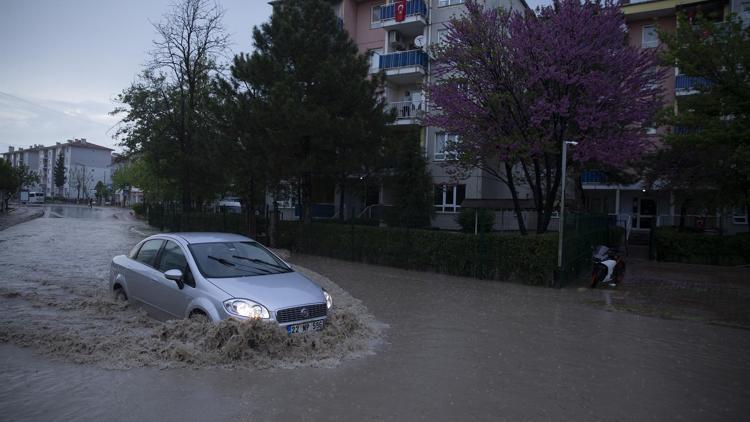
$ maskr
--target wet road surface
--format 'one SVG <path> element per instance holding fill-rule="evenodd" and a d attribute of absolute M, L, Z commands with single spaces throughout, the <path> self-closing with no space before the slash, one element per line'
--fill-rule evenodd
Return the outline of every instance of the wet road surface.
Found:
<path fill-rule="evenodd" d="M 299 255 L 291 261 L 325 274 L 362 301 L 379 320 L 387 323 L 386 342 L 375 355 L 346 362 L 335 368 L 306 368 L 290 370 L 229 370 L 151 369 L 110 370 L 53 360 L 12 344 L 0 345 L 0 415 L 6 420 L 280 420 L 744 420 L 750 410 L 750 331 L 685 321 L 663 320 L 622 312 L 609 312 L 581 304 L 579 293 L 407 271 Z M 45 272 L 77 255 L 108 261 L 115 249 L 126 249 L 146 233 L 140 224 L 105 214 L 86 216 L 85 212 L 61 210 L 59 219 L 36 219 L 0 233 L 0 263 Z M 77 240 L 64 243 L 59 257 L 38 257 L 34 251 L 50 252 L 30 240 L 43 240 L 48 232 L 68 233 L 73 226 Z M 103 274 L 95 273 L 76 287 L 99 281 Z M 4 279 L 0 269 L 0 286 L 30 281 Z"/>

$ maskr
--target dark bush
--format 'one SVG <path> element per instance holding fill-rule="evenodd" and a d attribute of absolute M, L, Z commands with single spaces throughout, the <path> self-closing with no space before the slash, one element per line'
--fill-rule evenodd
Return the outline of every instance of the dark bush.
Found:
<path fill-rule="evenodd" d="M 474 233 L 475 227 L 475 212 L 477 213 L 476 217 L 477 229 L 478 233 L 488 233 L 492 231 L 495 219 L 495 215 L 493 211 L 485 209 L 478 209 L 478 210 L 463 208 L 456 219 L 457 223 L 462 226 L 462 231 L 466 233 Z"/>
<path fill-rule="evenodd" d="M 657 260 L 664 261 L 679 262 L 695 264 L 724 265 L 737 265 L 750 264 L 750 236 L 724 236 L 685 232 L 681 232 L 675 228 L 662 227 L 655 230 L 653 247 L 655 248 L 655 256 Z"/>
<path fill-rule="evenodd" d="M 555 234 L 525 236 L 490 234 L 477 235 L 439 231 L 322 224 L 314 223 L 308 226 L 297 223 L 286 222 L 280 226 L 280 246 L 290 248 L 297 252 L 408 269 L 435 271 L 441 273 L 487 279 L 512 280 L 535 285 L 547 284 L 551 279 L 555 264 L 557 238 Z"/>
<path fill-rule="evenodd" d="M 132 205 L 132 208 L 134 212 L 137 216 L 141 216 L 145 215 L 145 207 L 143 203 L 137 203 Z"/>
<path fill-rule="evenodd" d="M 609 226 L 608 241 L 608 246 L 616 248 L 625 245 L 624 239 L 625 235 L 625 229 L 620 226 Z"/>

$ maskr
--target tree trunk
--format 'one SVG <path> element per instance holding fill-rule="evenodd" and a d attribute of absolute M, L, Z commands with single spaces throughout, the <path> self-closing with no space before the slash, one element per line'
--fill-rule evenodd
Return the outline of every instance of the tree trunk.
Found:
<path fill-rule="evenodd" d="M 250 180 L 249 199 L 247 203 L 248 204 L 249 220 L 249 225 L 248 229 L 251 238 L 255 239 L 257 235 L 257 219 L 255 213 L 256 206 L 255 199 L 255 181 L 253 177 L 251 177 Z"/>
<path fill-rule="evenodd" d="M 344 200 L 345 202 L 345 178 L 343 175 L 340 183 L 339 186 L 339 194 L 340 198 L 339 209 L 339 220 L 342 221 L 345 219 L 344 213 L 345 211 Z"/>
<path fill-rule="evenodd" d="M 521 235 L 527 235 L 527 231 L 523 220 L 523 216 L 521 210 L 517 191 L 514 182 L 512 167 L 512 165 L 506 162 L 504 162 L 506 173 L 506 184 L 510 190 L 514 206 L 514 210 L 516 215 L 519 229 Z"/>
<path fill-rule="evenodd" d="M 680 217 L 679 230 L 680 232 L 684 231 L 685 225 L 685 220 L 687 209 L 687 205 L 689 201 L 688 199 L 684 199 L 682 203 L 680 210 Z"/>
<path fill-rule="evenodd" d="M 278 207 L 276 199 L 276 193 L 274 193 L 273 198 L 273 205 L 272 209 L 271 214 L 268 220 L 267 234 L 270 247 L 274 248 L 278 246 L 278 238 L 277 234 L 278 230 Z"/>
<path fill-rule="evenodd" d="M 309 173 L 307 173 L 304 178 L 305 188 L 304 186 L 303 192 L 305 197 L 303 210 L 304 224 L 309 225 L 312 221 L 312 212 L 311 208 L 312 204 L 312 175 Z"/>
<path fill-rule="evenodd" d="M 546 195 L 544 213 L 544 225 L 543 223 L 544 232 L 546 232 L 550 223 L 555 200 L 559 189 L 561 178 L 561 162 L 558 158 L 552 161 L 550 159 L 550 154 L 545 154 L 546 182 Z M 552 177 L 552 170 L 554 166 L 554 177 Z"/>

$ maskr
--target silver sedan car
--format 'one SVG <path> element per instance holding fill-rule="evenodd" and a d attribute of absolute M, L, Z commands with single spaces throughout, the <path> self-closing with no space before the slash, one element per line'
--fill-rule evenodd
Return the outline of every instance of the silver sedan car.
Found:
<path fill-rule="evenodd" d="M 114 257 L 111 264 L 109 284 L 116 299 L 136 302 L 144 306 L 149 313 L 159 319 L 188 318 L 205 321 L 219 321 L 227 318 L 275 320 L 291 334 L 322 329 L 333 300 L 324 289 L 294 270 L 283 260 L 254 240 L 240 235 L 223 233 L 171 233 L 151 236 L 138 243 L 129 254 Z"/>

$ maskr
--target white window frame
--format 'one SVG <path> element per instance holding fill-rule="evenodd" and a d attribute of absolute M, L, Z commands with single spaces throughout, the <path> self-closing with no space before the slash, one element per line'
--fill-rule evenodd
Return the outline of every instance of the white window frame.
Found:
<path fill-rule="evenodd" d="M 442 194 L 441 203 L 440 205 L 434 203 L 434 207 L 437 213 L 455 214 L 460 212 L 461 206 L 457 202 L 457 196 L 459 187 L 463 187 L 464 191 L 464 200 L 466 195 L 466 185 L 460 184 L 449 185 L 447 184 L 439 184 L 434 187 L 441 187 Z M 446 201 L 450 198 L 450 202 Z"/>
<path fill-rule="evenodd" d="M 369 49 L 367 53 L 369 57 L 370 67 L 370 73 L 376 73 L 380 70 L 379 67 L 379 58 L 376 62 L 375 58 L 380 56 L 384 54 L 383 47 L 379 48 Z"/>
<path fill-rule="evenodd" d="M 451 151 L 447 150 L 447 146 L 449 142 L 455 144 L 459 142 L 459 137 L 455 134 L 450 134 L 446 132 L 438 132 L 435 134 L 434 151 L 434 161 L 457 160 L 457 154 L 455 151 Z M 442 148 L 438 147 L 442 146 Z"/>
<path fill-rule="evenodd" d="M 439 0 L 439 7 L 443 7 L 462 4 L 464 3 L 464 0 Z"/>
<path fill-rule="evenodd" d="M 657 26 L 655 25 L 646 25 L 642 27 L 642 37 L 641 48 L 655 48 L 659 46 L 658 32 L 656 32 Z M 653 31 L 656 38 L 653 40 L 646 40 L 647 31 L 648 32 Z"/>
<path fill-rule="evenodd" d="M 382 21 L 380 18 L 381 14 L 380 9 L 386 5 L 382 3 L 380 4 L 374 5 L 371 7 L 371 11 L 370 18 L 371 18 L 370 27 L 371 29 L 380 28 L 382 27 Z M 378 10 L 378 20 L 374 20 L 375 12 L 376 7 Z"/>

